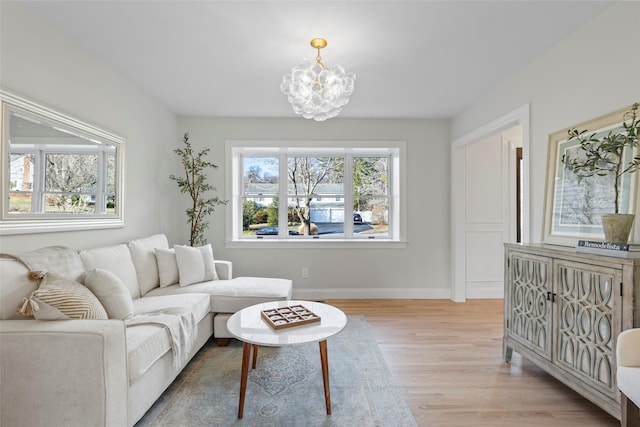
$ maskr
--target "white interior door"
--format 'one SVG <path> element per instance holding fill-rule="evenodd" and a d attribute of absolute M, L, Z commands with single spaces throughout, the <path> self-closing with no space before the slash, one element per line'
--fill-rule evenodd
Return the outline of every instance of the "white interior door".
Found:
<path fill-rule="evenodd" d="M 508 241 L 508 185 L 505 169 L 505 157 L 500 135 L 494 135 L 470 145 L 466 148 L 466 200 L 465 224 L 466 280 L 466 298 L 492 297 L 501 296 L 503 269 L 502 253 L 503 242 Z"/>
<path fill-rule="evenodd" d="M 467 298 L 503 298 L 504 258 L 504 242 L 515 242 L 516 230 L 516 205 L 521 202 L 522 213 L 522 242 L 528 241 L 528 104 L 510 114 L 466 137 L 454 142 L 452 150 L 452 209 L 453 215 L 452 238 L 452 275 L 453 279 L 452 300 L 463 301 Z M 520 202 L 516 197 L 516 150 L 519 146 L 523 148 L 523 158 Z"/>

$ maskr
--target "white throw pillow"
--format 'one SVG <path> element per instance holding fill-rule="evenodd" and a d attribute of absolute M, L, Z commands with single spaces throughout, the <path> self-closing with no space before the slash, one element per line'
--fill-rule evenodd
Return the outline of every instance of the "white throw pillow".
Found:
<path fill-rule="evenodd" d="M 141 297 L 141 295 L 135 268 L 131 258 L 130 252 L 126 244 L 115 245 L 117 246 L 103 247 L 80 251 L 80 255 L 86 271 L 90 271 L 95 268 L 100 268 L 111 272 L 118 276 L 127 287 L 133 299 Z"/>
<path fill-rule="evenodd" d="M 179 282 L 179 272 L 176 257 L 175 249 L 164 249 L 156 248 L 155 251 L 159 274 L 159 284 L 161 288 L 175 284 Z"/>
<path fill-rule="evenodd" d="M 106 270 L 96 268 L 88 272 L 85 277 L 85 285 L 98 299 L 106 311 L 109 319 L 115 319 L 124 320 L 134 314 L 134 308 L 131 296 L 125 284 L 114 274 Z"/>
<path fill-rule="evenodd" d="M 199 247 L 195 247 L 176 245 L 174 246 L 179 273 L 179 283 L 181 287 L 190 285 L 196 283 L 218 279 L 215 269 L 213 254 L 211 245 L 209 244 Z"/>
<path fill-rule="evenodd" d="M 130 241 L 127 245 L 131 253 L 131 257 L 137 274 L 141 295 L 145 294 L 159 285 L 159 273 L 156 258 L 153 250 L 157 248 L 169 249 L 168 241 L 165 235 L 161 234 L 157 234 L 149 237 Z"/>

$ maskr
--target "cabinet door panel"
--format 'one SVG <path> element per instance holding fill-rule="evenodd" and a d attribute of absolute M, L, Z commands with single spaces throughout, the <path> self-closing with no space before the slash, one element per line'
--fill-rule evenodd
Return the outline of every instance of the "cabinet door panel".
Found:
<path fill-rule="evenodd" d="M 609 396 L 617 389 L 615 382 L 615 339 L 620 331 L 620 322 L 615 318 L 614 313 L 620 313 L 621 301 L 619 290 L 622 274 L 621 270 L 562 260 L 556 260 L 555 267 L 557 294 L 555 308 L 555 334 L 557 338 L 556 348 L 554 352 L 554 361 L 561 368 Z"/>
<path fill-rule="evenodd" d="M 551 278 L 552 262 L 550 258 L 536 256 L 528 254 L 512 253 L 510 262 L 511 285 L 509 291 L 509 336 L 523 345 L 540 355 L 550 360 L 552 336 L 551 325 L 551 302 L 546 298 L 551 290 Z"/>

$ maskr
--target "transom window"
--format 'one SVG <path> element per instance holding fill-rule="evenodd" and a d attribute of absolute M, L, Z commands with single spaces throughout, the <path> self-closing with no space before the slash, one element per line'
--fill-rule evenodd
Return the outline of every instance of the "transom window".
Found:
<path fill-rule="evenodd" d="M 232 218 L 228 232 L 231 241 L 315 241 L 319 240 L 342 241 L 401 241 L 401 174 L 404 152 L 404 142 L 302 142 L 279 145 L 265 142 L 227 141 L 227 150 L 232 177 L 231 181 L 233 198 L 230 205 Z"/>

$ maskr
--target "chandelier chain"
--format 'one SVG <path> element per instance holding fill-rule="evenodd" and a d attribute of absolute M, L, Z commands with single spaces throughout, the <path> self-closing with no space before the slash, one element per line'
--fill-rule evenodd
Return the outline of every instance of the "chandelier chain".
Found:
<path fill-rule="evenodd" d="M 320 52 L 321 47 L 319 47 L 317 48 L 318 52 L 316 59 L 316 62 L 321 65 L 324 69 L 328 69 L 328 68 L 322 61 L 321 55 Z"/>

